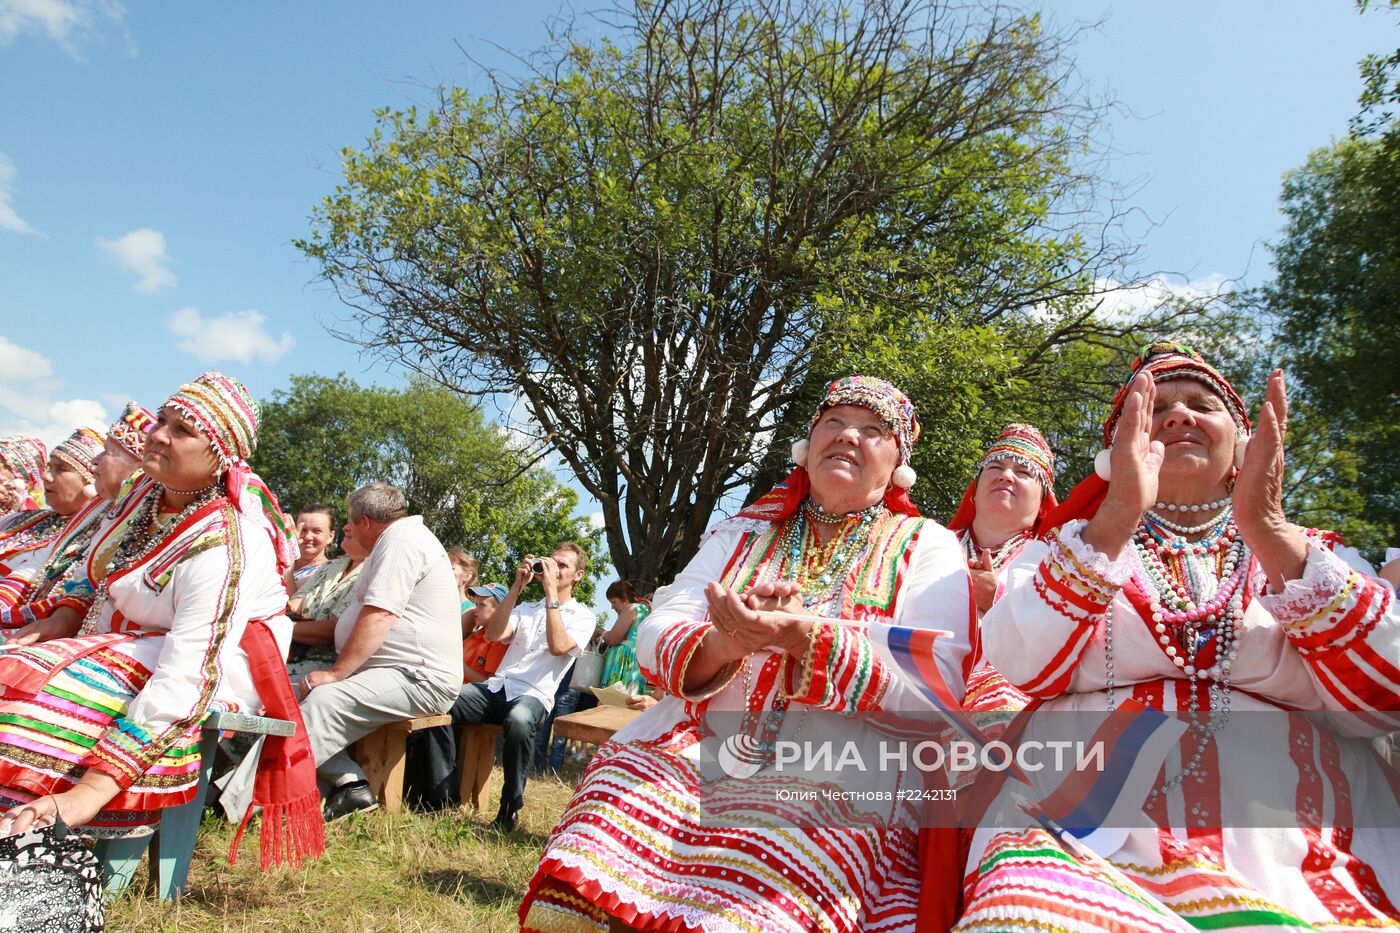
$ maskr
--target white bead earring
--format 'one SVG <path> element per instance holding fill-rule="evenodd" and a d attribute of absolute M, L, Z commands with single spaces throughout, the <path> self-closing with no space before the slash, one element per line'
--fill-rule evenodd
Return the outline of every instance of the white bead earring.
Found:
<path fill-rule="evenodd" d="M 892 477 L 892 481 L 894 485 L 902 489 L 908 489 L 912 487 L 917 480 L 917 473 L 910 465 L 900 465 L 893 472 Z"/>
<path fill-rule="evenodd" d="M 804 438 L 793 443 L 791 447 L 791 458 L 797 466 L 805 466 L 808 454 L 809 446 L 808 440 Z"/>

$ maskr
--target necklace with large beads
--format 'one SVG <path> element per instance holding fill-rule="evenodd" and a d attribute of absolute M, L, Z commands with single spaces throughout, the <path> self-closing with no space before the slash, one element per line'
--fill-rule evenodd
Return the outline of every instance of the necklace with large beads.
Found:
<path fill-rule="evenodd" d="M 163 494 L 163 488 L 156 484 L 145 496 L 135 512 L 106 569 L 105 575 L 97 587 L 95 597 L 82 623 L 80 634 L 91 634 L 94 630 L 109 596 L 108 582 L 113 574 L 133 565 L 144 559 L 164 541 L 166 533 L 219 496 L 220 488 L 213 486 L 205 488 L 177 514 L 167 521 L 160 520 L 159 504 Z"/>
<path fill-rule="evenodd" d="M 1133 545 L 1141 572 L 1136 574 L 1140 588 L 1148 594 L 1150 623 L 1164 651 L 1188 682 L 1188 729 L 1196 735 L 1196 747 L 1181 771 L 1152 791 L 1152 799 L 1181 785 L 1188 777 L 1204 778 L 1200 764 L 1207 747 L 1228 721 L 1231 704 L 1231 667 L 1238 650 L 1239 634 L 1243 626 L 1243 603 L 1249 554 L 1228 510 L 1192 533 L 1206 532 L 1201 540 L 1187 541 L 1148 515 L 1134 534 Z M 1108 711 L 1114 710 L 1114 669 L 1111 614 L 1106 626 L 1106 679 Z M 1208 668 L 1197 665 L 1198 655 L 1213 639 L 1217 641 L 1215 663 Z M 1198 716 L 1199 683 L 1209 680 L 1205 721 Z"/>
<path fill-rule="evenodd" d="M 886 512 L 882 502 L 848 516 L 824 544 L 820 543 L 813 528 L 806 522 L 806 508 L 789 520 L 779 544 L 779 553 L 787 556 L 783 568 L 784 578 L 798 582 L 805 606 L 825 602 L 843 582 L 869 542 L 872 527 Z"/>
<path fill-rule="evenodd" d="M 1026 529 L 1011 536 L 996 549 L 992 551 L 992 565 L 994 570 L 999 570 L 1010 556 L 1019 550 L 1034 535 L 1030 529 Z M 962 540 L 965 556 L 968 561 L 980 561 L 982 549 L 976 544 L 971 527 L 962 534 Z"/>

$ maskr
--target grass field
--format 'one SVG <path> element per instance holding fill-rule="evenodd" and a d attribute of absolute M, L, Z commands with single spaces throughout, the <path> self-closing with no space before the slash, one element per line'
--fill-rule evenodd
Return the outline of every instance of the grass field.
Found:
<path fill-rule="evenodd" d="M 185 896 L 174 903 L 161 903 L 143 894 L 144 869 L 134 885 L 108 909 L 108 929 L 118 933 L 194 931 L 296 931 L 300 933 L 339 933 L 343 931 L 506 931 L 518 929 L 516 909 L 548 835 L 572 793 L 577 774 L 566 771 L 566 778 L 532 777 L 516 832 L 503 836 L 488 823 L 497 806 L 501 776 L 498 768 L 492 779 L 493 799 L 480 815 L 469 811 L 439 815 L 376 812 L 353 816 L 327 827 L 327 853 L 298 871 L 258 869 L 256 824 L 245 836 L 237 865 L 229 866 L 226 858 L 233 828 L 206 815 Z"/>

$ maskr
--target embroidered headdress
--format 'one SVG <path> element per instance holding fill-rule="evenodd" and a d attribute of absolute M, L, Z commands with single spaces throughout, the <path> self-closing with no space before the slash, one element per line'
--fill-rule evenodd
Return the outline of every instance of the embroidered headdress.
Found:
<path fill-rule="evenodd" d="M 884 497 L 885 504 L 890 510 L 917 517 L 919 512 L 907 493 L 915 481 L 915 473 L 909 465 L 913 445 L 919 440 L 920 428 L 912 402 L 904 393 L 886 381 L 873 377 L 854 375 L 832 381 L 809 422 L 808 434 L 825 411 L 840 404 L 863 407 L 874 413 L 894 436 L 898 445 L 899 461 Z M 735 518 L 781 521 L 794 513 L 810 492 L 810 477 L 805 466 L 808 441 L 804 438 L 793 445 L 793 458 L 797 465 L 785 480 L 741 511 Z"/>
<path fill-rule="evenodd" d="M 107 437 L 138 461 L 143 458 L 146 439 L 156 424 L 155 416 L 148 410 L 134 401 L 129 401 L 122 413 L 108 429 Z"/>
<path fill-rule="evenodd" d="M 848 405 L 866 408 L 878 416 L 885 428 L 893 433 L 898 444 L 901 465 L 909 465 L 913 446 L 919 438 L 920 428 L 912 402 L 905 394 L 888 382 L 874 377 L 855 375 L 835 380 L 828 386 L 826 394 L 807 425 L 809 435 L 824 412 L 833 407 Z"/>
<path fill-rule="evenodd" d="M 1144 370 L 1150 373 L 1157 384 L 1176 379 L 1190 379 L 1203 383 L 1224 401 L 1237 427 L 1246 432 L 1250 430 L 1250 422 L 1242 400 L 1227 380 L 1204 360 L 1202 356 L 1191 347 L 1171 341 L 1161 340 L 1147 345 L 1134 360 L 1128 377 L 1114 395 L 1110 414 L 1103 427 L 1103 436 L 1105 447 L 1111 446 L 1115 428 L 1133 380 Z"/>
<path fill-rule="evenodd" d="M 46 446 L 37 438 L 14 435 L 0 440 L 0 464 L 16 474 L 24 484 L 30 501 L 26 508 L 37 508 L 43 505 L 43 473 L 46 467 L 48 455 Z"/>
<path fill-rule="evenodd" d="M 258 405 L 241 381 L 210 370 L 195 380 L 180 387 L 165 403 L 193 420 L 209 439 L 212 447 L 221 464 L 226 468 L 251 456 L 255 449 L 259 415 Z"/>
<path fill-rule="evenodd" d="M 86 427 L 80 427 L 52 450 L 50 456 L 67 465 L 82 475 L 86 483 L 91 483 L 94 479 L 94 460 L 103 450 L 103 437 L 96 430 Z"/>
<path fill-rule="evenodd" d="M 976 514 L 975 499 L 976 486 L 982 470 L 989 464 L 1003 460 L 1010 460 L 1023 465 L 1033 471 L 1041 483 L 1043 492 L 1040 508 L 1032 528 L 1038 530 L 1040 522 L 1049 511 L 1058 505 L 1054 492 L 1055 466 L 1054 452 L 1039 430 L 1029 424 L 1013 423 L 1005 426 L 977 464 L 959 507 L 948 527 L 955 531 L 971 527 Z"/>
<path fill-rule="evenodd" d="M 1096 513 L 1107 492 L 1109 476 L 1109 453 L 1115 430 L 1133 380 L 1143 371 L 1149 372 L 1156 384 L 1175 379 L 1191 379 L 1203 384 L 1221 398 L 1239 430 L 1239 451 L 1251 429 L 1251 423 L 1242 400 L 1231 384 L 1194 349 L 1186 345 L 1167 340 L 1158 340 L 1147 345 L 1133 361 L 1128 377 L 1114 395 L 1110 414 L 1103 426 L 1104 449 L 1095 457 L 1095 473 L 1080 482 L 1065 501 L 1046 519 L 1045 529 L 1056 527 L 1074 518 L 1090 518 Z"/>

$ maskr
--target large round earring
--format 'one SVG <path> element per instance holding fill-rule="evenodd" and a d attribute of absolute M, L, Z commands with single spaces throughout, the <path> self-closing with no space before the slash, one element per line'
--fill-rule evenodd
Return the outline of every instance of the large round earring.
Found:
<path fill-rule="evenodd" d="M 85 497 L 91 498 L 97 496 L 97 490 L 94 483 L 88 482 L 83 486 L 82 491 Z"/>
<path fill-rule="evenodd" d="M 904 489 L 908 489 L 912 487 L 917 480 L 917 472 L 910 466 L 905 464 L 897 467 L 893 472 L 892 477 L 892 481 L 895 486 Z"/>
<path fill-rule="evenodd" d="M 1243 466 L 1250 437 L 1249 433 L 1242 433 L 1235 442 L 1234 457 L 1234 465 L 1237 470 L 1241 470 Z"/>
<path fill-rule="evenodd" d="M 1105 448 L 1098 453 L 1094 459 L 1094 471 L 1103 481 L 1108 482 L 1111 480 L 1111 449 Z"/>
<path fill-rule="evenodd" d="M 791 447 L 791 458 L 797 466 L 805 466 L 809 449 L 809 441 L 804 438 L 793 443 Z"/>

